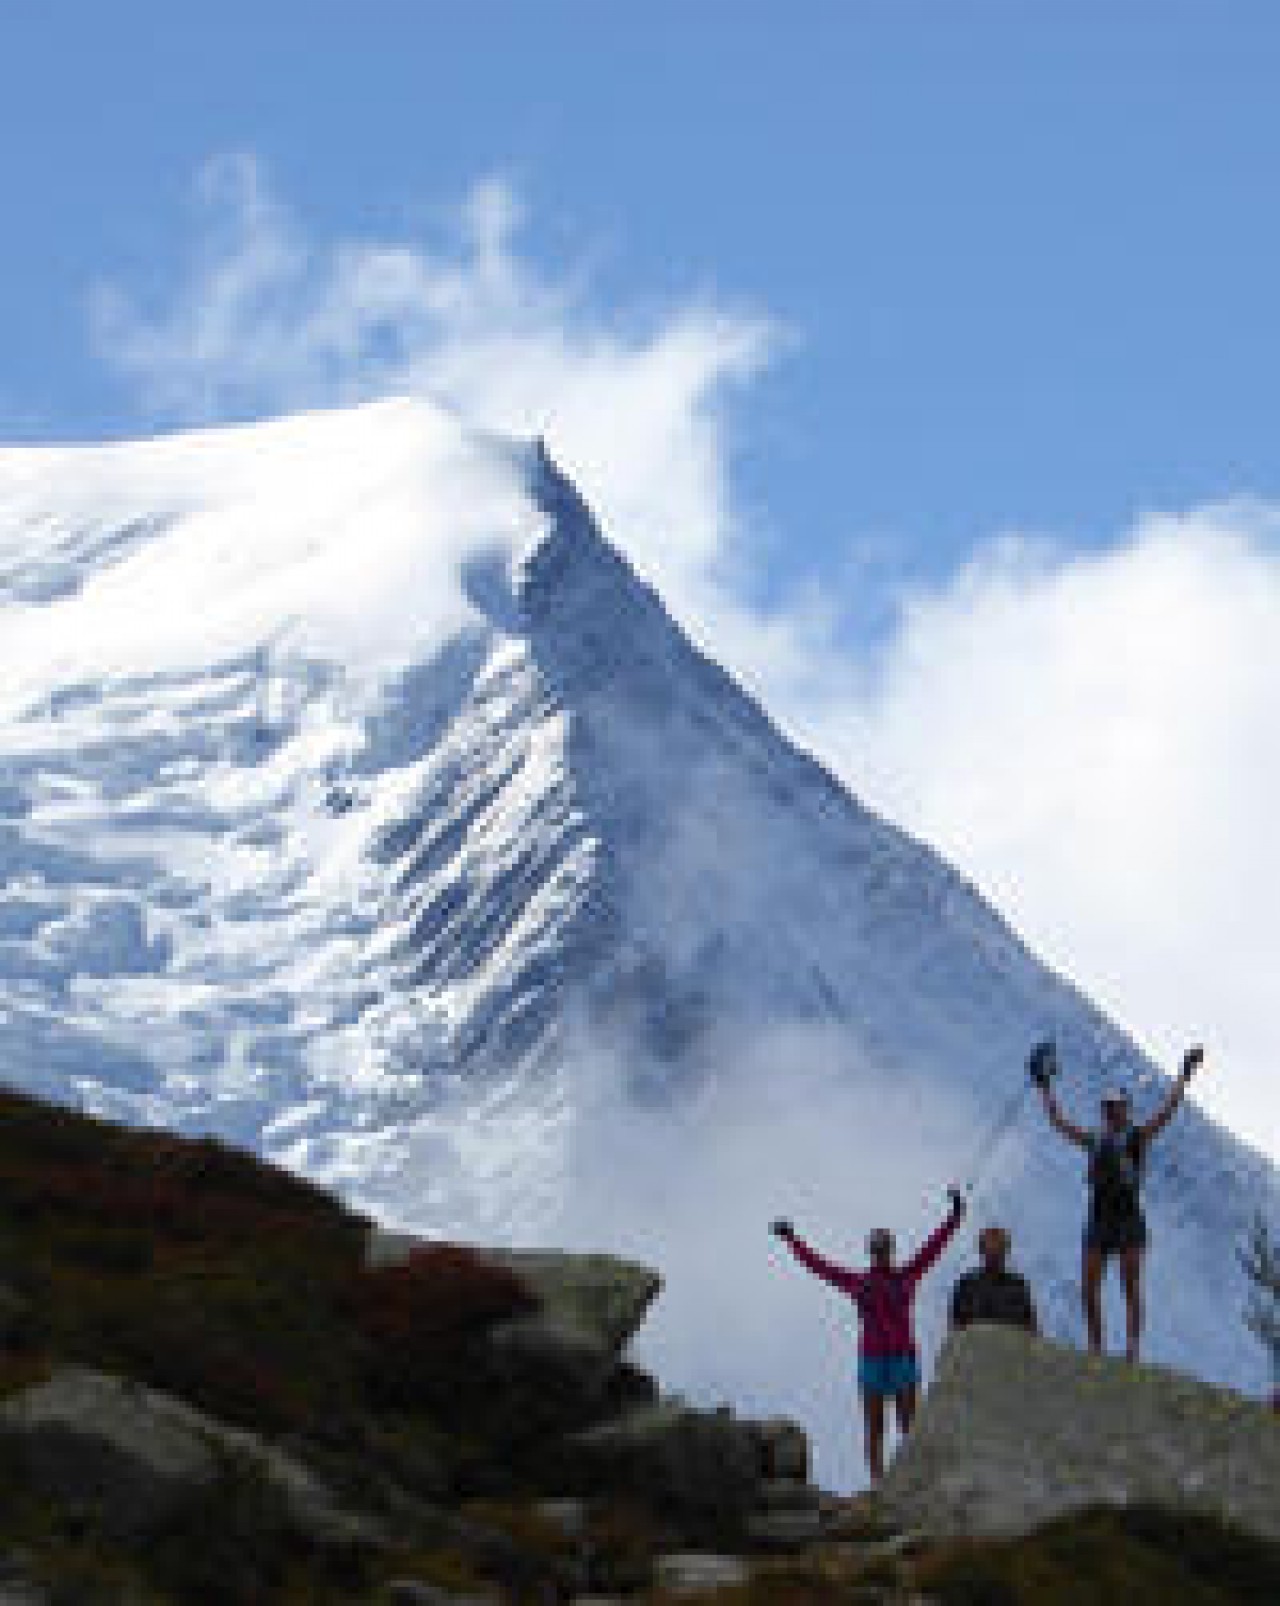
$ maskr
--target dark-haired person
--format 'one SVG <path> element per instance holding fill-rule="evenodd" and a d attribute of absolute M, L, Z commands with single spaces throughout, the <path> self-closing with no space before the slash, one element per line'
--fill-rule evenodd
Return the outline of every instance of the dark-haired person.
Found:
<path fill-rule="evenodd" d="M 828 1261 L 800 1238 L 788 1220 L 774 1222 L 772 1230 L 804 1267 L 848 1296 L 856 1306 L 860 1317 L 859 1387 L 864 1413 L 866 1454 L 872 1482 L 879 1482 L 884 1472 L 885 1401 L 893 1400 L 900 1431 L 905 1435 L 911 1427 L 917 1403 L 921 1376 L 913 1324 L 914 1300 L 920 1281 L 941 1256 L 963 1219 L 965 1208 L 961 1193 L 951 1189 L 951 1213 L 914 1256 L 902 1266 L 896 1265 L 894 1234 L 886 1228 L 877 1228 L 866 1241 L 872 1265 L 861 1271 Z"/>
<path fill-rule="evenodd" d="M 954 1288 L 950 1309 L 950 1327 L 955 1332 L 980 1321 L 1019 1328 L 1033 1335 L 1038 1333 L 1038 1320 L 1033 1297 L 1028 1282 L 1022 1275 L 1009 1269 L 1008 1263 L 1011 1247 L 1011 1235 L 1003 1226 L 987 1225 L 979 1233 L 978 1245 L 981 1264 L 961 1277 Z"/>
<path fill-rule="evenodd" d="M 1174 1116 L 1205 1057 L 1202 1048 L 1189 1049 L 1169 1094 L 1156 1114 L 1144 1123 L 1134 1123 L 1128 1093 L 1118 1088 L 1103 1093 L 1101 1130 L 1094 1132 L 1077 1126 L 1062 1114 L 1048 1076 L 1036 1076 L 1049 1121 L 1060 1134 L 1089 1154 L 1090 1205 L 1084 1233 L 1082 1291 L 1090 1350 L 1099 1354 L 1103 1348 L 1102 1286 L 1107 1261 L 1114 1256 L 1119 1260 L 1127 1308 L 1127 1359 L 1138 1360 L 1143 1326 L 1142 1268 L 1149 1235 L 1140 1197 L 1148 1148 Z"/>

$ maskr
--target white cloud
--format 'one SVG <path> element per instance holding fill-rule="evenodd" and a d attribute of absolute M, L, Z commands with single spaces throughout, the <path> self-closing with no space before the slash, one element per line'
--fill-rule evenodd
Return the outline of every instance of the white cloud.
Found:
<path fill-rule="evenodd" d="M 726 393 L 755 374 L 774 348 L 778 330 L 764 317 L 708 305 L 683 306 L 637 328 L 593 312 L 583 272 L 574 267 L 555 285 L 534 270 L 516 249 L 523 212 L 513 190 L 499 178 L 477 184 L 435 244 L 351 240 L 322 245 L 309 240 L 272 192 L 256 159 L 240 154 L 211 161 L 198 184 L 200 237 L 188 281 L 171 306 L 151 315 L 115 286 L 98 287 L 91 310 L 101 355 L 138 386 L 153 419 L 187 423 L 329 404 L 395 392 L 426 392 L 489 431 L 546 436 L 557 459 L 582 485 L 610 530 L 620 535 L 648 576 L 680 605 L 691 601 L 735 537 L 727 487 L 723 411 Z M 692 624 L 699 609 L 687 605 L 681 611 Z"/>
<path fill-rule="evenodd" d="M 1167 1063 L 1198 1035 L 1207 1038 L 1217 1070 L 1201 1089 L 1209 1107 L 1272 1154 L 1280 1154 L 1280 1018 L 1275 1007 L 1280 899 L 1280 848 L 1275 811 L 1280 795 L 1280 751 L 1274 734 L 1280 702 L 1280 510 L 1244 501 L 1176 517 L 1146 517 L 1106 552 L 1056 552 L 1011 540 L 988 547 L 948 584 L 910 598 L 872 679 L 857 669 L 827 678 L 819 703 L 792 709 L 793 723 L 867 798 L 963 865 L 1041 951 L 1130 1028 Z"/>
<path fill-rule="evenodd" d="M 847 1302 L 815 1283 L 767 1235 L 768 1221 L 788 1215 L 836 1261 L 865 1264 L 865 1232 L 877 1223 L 892 1226 L 905 1254 L 916 1247 L 947 1213 L 943 1186 L 958 1152 L 971 1152 L 977 1139 L 974 1113 L 961 1093 L 915 1085 L 907 1072 L 890 1077 L 851 1054 L 848 1037 L 819 1028 L 787 1026 L 736 1045 L 723 1056 L 732 1071 L 701 1086 L 676 1109 L 637 1108 L 624 1070 L 592 1044 L 593 1094 L 568 1160 L 572 1180 L 561 1216 L 551 1224 L 551 1241 L 590 1251 L 603 1245 L 661 1268 L 668 1290 L 639 1336 L 638 1355 L 659 1376 L 706 1402 L 729 1402 L 756 1415 L 794 1415 L 811 1435 L 818 1481 L 826 1487 L 853 1489 L 865 1482 L 861 1429 L 851 1398 L 851 1339 L 857 1321 Z M 964 1239 L 922 1287 L 916 1325 L 926 1355 L 935 1354 L 949 1288 L 965 1247 Z M 848 1133 L 893 1131 L 892 1145 L 864 1145 L 851 1168 Z"/>
<path fill-rule="evenodd" d="M 1280 1013 L 1272 1008 L 1280 866 L 1272 809 L 1280 788 L 1273 724 L 1280 697 L 1280 511 L 1248 502 L 1141 521 L 1105 552 L 1057 551 L 1016 539 L 991 543 L 946 584 L 910 594 L 876 658 L 840 645 L 832 599 L 814 591 L 762 613 L 739 582 L 754 556 L 731 499 L 725 396 L 757 373 L 778 344 L 769 320 L 707 303 L 673 310 L 641 327 L 596 312 L 576 270 L 551 283 L 519 253 L 519 199 L 498 179 L 473 189 L 442 243 L 311 242 L 271 192 L 252 157 L 212 162 L 200 183 L 202 234 L 188 283 L 172 306 L 150 317 L 117 290 L 101 289 L 94 305 L 99 345 L 162 417 L 186 422 L 344 400 L 399 389 L 431 391 L 486 428 L 545 436 L 620 541 L 686 624 L 861 795 L 941 848 L 980 882 L 1034 943 L 1166 1059 L 1190 1036 L 1204 1034 L 1222 1067 L 1205 1098 L 1243 1133 L 1280 1155 Z"/>

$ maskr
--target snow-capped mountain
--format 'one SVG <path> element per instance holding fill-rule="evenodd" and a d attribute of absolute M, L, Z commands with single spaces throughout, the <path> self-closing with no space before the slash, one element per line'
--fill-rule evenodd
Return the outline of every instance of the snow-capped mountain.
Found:
<path fill-rule="evenodd" d="M 861 806 L 686 640 L 541 448 L 480 437 L 418 400 L 135 444 L 0 452 L 0 1061 L 9 1080 L 104 1113 L 243 1140 L 416 1227 L 512 1238 L 619 1235 L 640 1251 L 667 1194 L 707 1220 L 750 1199 L 751 1228 L 715 1257 L 768 1256 L 760 1228 L 775 1200 L 755 1197 L 747 1173 L 790 1176 L 816 1209 L 838 1184 L 805 1173 L 853 1096 L 861 1125 L 838 1148 L 851 1177 L 886 1175 L 879 1196 L 919 1227 L 1017 1086 L 1029 1043 L 1054 1034 L 1070 1073 L 1065 1096 L 1089 1111 L 1101 1079 L 1153 1077 L 1122 1033 L 1036 960 L 957 872 Z M 1153 1268 L 1152 1351 L 1210 1377 L 1251 1384 L 1262 1362 L 1237 1315 L 1245 1296 L 1234 1250 L 1254 1209 L 1277 1200 L 1275 1174 L 1263 1159 L 1189 1110 L 1157 1154 L 1149 1184 L 1153 1229 L 1166 1254 Z M 1013 1220 L 1052 1327 L 1074 1332 L 1080 1161 L 1029 1119 L 986 1181 L 987 1206 Z M 743 1193 L 730 1200 L 711 1154 L 734 1151 L 739 1086 L 764 1141 L 741 1149 Z M 765 1392 L 765 1379 L 732 1366 L 688 1366 L 694 1383 Z M 635 1172 L 672 1156 L 646 1205 Z M 801 1106 L 826 1134 L 794 1126 Z"/>

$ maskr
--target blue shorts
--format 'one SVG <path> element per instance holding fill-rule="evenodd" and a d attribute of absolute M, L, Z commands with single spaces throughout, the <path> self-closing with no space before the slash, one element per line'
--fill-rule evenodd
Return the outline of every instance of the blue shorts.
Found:
<path fill-rule="evenodd" d="M 858 1380 L 862 1393 L 876 1397 L 893 1397 L 920 1386 L 921 1377 L 919 1362 L 915 1354 L 882 1357 L 859 1357 Z"/>

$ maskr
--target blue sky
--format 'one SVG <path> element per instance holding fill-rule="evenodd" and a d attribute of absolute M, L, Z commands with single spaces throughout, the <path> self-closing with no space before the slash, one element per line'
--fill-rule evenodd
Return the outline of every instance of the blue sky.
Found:
<path fill-rule="evenodd" d="M 777 563 L 818 569 L 851 537 L 886 537 L 914 564 L 945 563 L 990 529 L 1014 523 L 1090 540 L 1111 536 L 1135 510 L 1278 489 L 1273 383 L 1280 341 L 1275 288 L 1280 282 L 1280 12 L 1271 4 L 1160 3 L 768 4 L 702 0 L 629 6 L 570 0 L 222 3 L 216 7 L 13 0 L 1 17 L 0 186 L 7 212 L 0 407 L 7 436 L 125 434 L 153 421 L 94 355 L 86 335 L 85 295 L 103 275 L 157 293 L 178 274 L 188 242 L 193 176 L 213 153 L 250 149 L 315 234 L 421 233 L 481 175 L 509 174 L 530 207 L 526 247 L 551 268 L 593 253 L 596 295 L 632 317 L 668 301 L 707 294 L 766 310 L 793 334 L 788 352 L 749 396 L 737 442 L 739 495 L 776 530 Z"/>
<path fill-rule="evenodd" d="M 1203 1034 L 1225 1067 L 1207 1096 L 1239 1128 L 1280 1156 L 1274 910 L 1280 903 L 1274 710 L 1280 702 L 1280 292 L 1280 9 L 1270 0 L 734 0 L 348 0 L 228 0 L 202 7 L 149 0 L 8 0 L 0 9 L 0 163 L 5 275 L 0 311 L 0 439 L 107 438 L 368 393 L 380 379 L 460 386 L 504 427 L 555 394 L 553 443 L 682 620 L 862 796 L 946 852 L 986 888 L 1030 939 L 1166 1059 Z"/>

